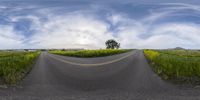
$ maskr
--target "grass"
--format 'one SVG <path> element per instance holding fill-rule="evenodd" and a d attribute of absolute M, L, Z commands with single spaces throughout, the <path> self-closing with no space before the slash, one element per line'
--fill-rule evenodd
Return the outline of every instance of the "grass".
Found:
<path fill-rule="evenodd" d="M 144 53 L 147 58 L 150 62 L 155 72 L 160 75 L 163 79 L 171 80 L 175 82 L 184 83 L 200 84 L 200 51 L 186 50 L 144 50 Z"/>
<path fill-rule="evenodd" d="M 2 83 L 0 84 L 6 84 L 13 85 L 15 84 L 20 80 L 29 72 L 31 68 L 31 63 L 32 65 L 35 59 L 36 59 L 40 52 L 0 52 L 0 78 Z"/>
<path fill-rule="evenodd" d="M 49 53 L 61 55 L 67 56 L 80 57 L 87 57 L 85 58 L 94 57 L 99 57 L 112 55 L 117 54 L 124 53 L 129 51 L 131 50 L 127 50 L 113 49 L 103 49 L 101 50 L 87 50 L 73 51 L 65 51 L 57 50 L 49 51 Z"/>

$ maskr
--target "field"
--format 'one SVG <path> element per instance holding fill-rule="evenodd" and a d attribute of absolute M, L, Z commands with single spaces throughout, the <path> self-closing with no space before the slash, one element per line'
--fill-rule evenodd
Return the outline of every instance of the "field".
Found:
<path fill-rule="evenodd" d="M 130 51 L 131 50 L 126 50 L 112 49 L 104 49 L 100 50 L 87 50 L 73 51 L 63 51 L 59 50 L 49 51 L 49 53 L 61 55 L 67 56 L 80 57 L 99 57 L 112 55 L 116 54 L 123 53 Z"/>
<path fill-rule="evenodd" d="M 180 82 L 189 83 L 200 84 L 200 51 L 186 50 L 144 50 L 145 56 L 147 57 L 151 64 L 155 72 L 161 76 L 162 78 L 171 80 L 175 82 Z"/>
<path fill-rule="evenodd" d="M 31 68 L 31 63 L 32 65 L 34 61 L 39 54 L 41 52 L 13 52 L 3 51 L 5 52 L 0 52 L 0 79 L 1 83 L 0 84 L 8 84 L 12 85 L 17 83 L 20 80 L 29 72 Z"/>

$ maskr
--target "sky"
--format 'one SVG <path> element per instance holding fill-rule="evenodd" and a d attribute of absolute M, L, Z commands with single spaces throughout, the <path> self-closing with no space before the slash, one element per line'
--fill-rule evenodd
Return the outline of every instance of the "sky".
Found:
<path fill-rule="evenodd" d="M 11 0 L 0 0 L 0 49 L 33 49 L 48 48 L 46 49 L 55 48 L 77 48 L 94 49 L 105 48 L 105 41 L 109 39 L 114 39 L 120 43 L 122 48 L 126 49 L 133 48 L 142 49 L 146 48 L 153 49 L 160 49 L 180 47 L 191 49 L 200 49 L 200 0 L 103 0 L 99 1 L 91 0 Z"/>

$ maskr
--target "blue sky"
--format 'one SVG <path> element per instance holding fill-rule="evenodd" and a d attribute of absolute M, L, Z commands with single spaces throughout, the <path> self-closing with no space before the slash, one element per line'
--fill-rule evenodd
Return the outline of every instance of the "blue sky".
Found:
<path fill-rule="evenodd" d="M 126 0 L 103 0 L 99 1 L 85 0 L 80 1 L 76 0 L 53 0 L 25 0 L 20 0 L 10 1 L 6 0 L 4 1 L 0 1 L 0 49 L 9 49 L 32 48 L 85 48 L 90 49 L 105 48 L 105 41 L 108 39 L 115 39 L 120 42 L 122 48 L 161 48 L 159 49 L 168 48 L 181 47 L 193 49 L 200 49 L 200 0 Z"/>

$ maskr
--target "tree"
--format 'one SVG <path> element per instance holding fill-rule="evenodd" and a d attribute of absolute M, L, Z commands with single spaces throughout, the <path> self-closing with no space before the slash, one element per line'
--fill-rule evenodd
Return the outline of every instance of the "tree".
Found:
<path fill-rule="evenodd" d="M 107 50 L 108 49 L 119 49 L 120 47 L 120 43 L 119 43 L 113 39 L 110 39 L 105 42 Z"/>

